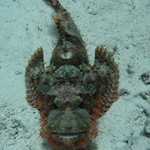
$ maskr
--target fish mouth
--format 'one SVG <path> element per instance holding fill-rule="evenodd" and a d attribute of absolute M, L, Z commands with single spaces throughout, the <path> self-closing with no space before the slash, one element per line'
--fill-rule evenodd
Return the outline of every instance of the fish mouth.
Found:
<path fill-rule="evenodd" d="M 83 137 L 88 133 L 86 132 L 71 133 L 60 133 L 52 132 L 52 135 L 55 137 L 59 137 L 61 139 L 75 139 L 79 137 Z"/>

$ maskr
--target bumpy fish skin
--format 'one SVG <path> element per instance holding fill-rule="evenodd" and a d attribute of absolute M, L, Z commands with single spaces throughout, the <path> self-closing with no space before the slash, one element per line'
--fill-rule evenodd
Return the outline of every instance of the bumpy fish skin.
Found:
<path fill-rule="evenodd" d="M 109 109 L 113 102 L 117 100 L 118 96 L 118 88 L 119 72 L 118 65 L 114 61 L 114 59 L 110 53 L 102 46 L 97 46 L 95 53 L 95 58 L 94 65 L 89 64 L 87 53 L 84 42 L 79 32 L 70 15 L 64 7 L 60 4 L 58 0 L 45 0 L 45 2 L 55 10 L 55 14 L 53 18 L 59 32 L 60 37 L 53 51 L 49 66 L 45 68 L 44 64 L 43 49 L 39 48 L 36 50 L 29 61 L 25 70 L 26 98 L 27 102 L 33 107 L 39 110 L 41 121 L 41 136 L 46 139 L 53 148 L 57 150 L 74 150 L 81 149 L 92 150 L 97 149 L 91 143 L 92 139 L 96 136 L 98 131 L 96 125 L 98 119 Z"/>

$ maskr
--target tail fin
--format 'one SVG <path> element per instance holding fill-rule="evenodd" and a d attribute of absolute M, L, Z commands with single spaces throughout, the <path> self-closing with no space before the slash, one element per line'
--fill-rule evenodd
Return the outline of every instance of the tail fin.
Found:
<path fill-rule="evenodd" d="M 84 45 L 85 44 L 84 41 L 83 41 L 79 31 L 76 26 L 71 17 L 69 12 L 67 12 L 67 10 L 62 6 L 58 0 L 43 0 L 45 1 L 47 5 L 51 6 L 55 11 L 56 12 L 53 16 L 54 21 L 56 25 L 60 35 L 60 39 L 65 40 L 73 40 L 72 42 L 80 43 L 80 45 Z"/>
<path fill-rule="evenodd" d="M 52 7 L 54 7 L 52 8 L 56 11 L 66 11 L 66 9 L 62 6 L 58 0 L 45 0 L 43 1 L 47 3 L 46 4 Z"/>

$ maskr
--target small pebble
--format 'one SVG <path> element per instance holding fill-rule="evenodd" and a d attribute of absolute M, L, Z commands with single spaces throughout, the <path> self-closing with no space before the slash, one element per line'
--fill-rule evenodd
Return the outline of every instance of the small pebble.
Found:
<path fill-rule="evenodd" d="M 130 92 L 126 89 L 123 88 L 119 90 L 119 96 L 122 96 L 130 94 L 128 93 Z"/>
<path fill-rule="evenodd" d="M 148 72 L 141 75 L 141 80 L 146 84 L 150 84 L 150 72 Z"/>
<path fill-rule="evenodd" d="M 20 71 L 16 71 L 15 73 L 16 75 L 20 75 L 22 73 Z"/>

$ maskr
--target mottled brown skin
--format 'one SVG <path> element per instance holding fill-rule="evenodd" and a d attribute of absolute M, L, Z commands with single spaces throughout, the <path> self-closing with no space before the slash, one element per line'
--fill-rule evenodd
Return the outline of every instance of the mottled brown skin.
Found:
<path fill-rule="evenodd" d="M 54 9 L 56 13 L 53 18 L 60 35 L 57 45 L 55 46 L 49 66 L 45 68 L 44 64 L 43 49 L 39 48 L 36 50 L 29 61 L 25 71 L 26 95 L 26 99 L 31 106 L 39 110 L 41 121 L 41 136 L 46 139 L 53 148 L 53 149 L 60 150 L 64 149 L 66 150 L 89 149 L 93 150 L 97 148 L 92 146 L 91 141 L 97 134 L 97 126 L 96 128 L 97 119 L 101 117 L 118 97 L 118 84 L 119 74 L 118 67 L 110 53 L 102 46 L 98 46 L 95 51 L 95 60 L 94 65 L 90 65 L 88 60 L 87 51 L 79 32 L 70 15 L 66 10 L 59 2 L 58 0 L 45 0 L 46 3 Z"/>

